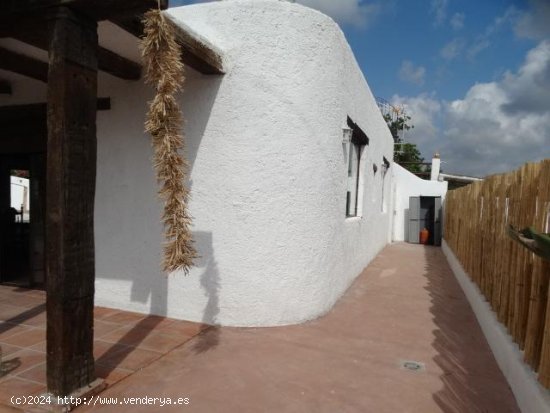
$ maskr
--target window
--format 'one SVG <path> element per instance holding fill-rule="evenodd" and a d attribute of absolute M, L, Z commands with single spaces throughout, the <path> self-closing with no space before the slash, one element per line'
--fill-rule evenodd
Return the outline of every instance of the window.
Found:
<path fill-rule="evenodd" d="M 388 160 L 384 157 L 383 156 L 382 169 L 382 174 L 381 172 L 382 179 L 382 183 L 381 204 L 381 212 L 386 214 L 387 210 L 387 204 L 385 194 L 385 178 L 388 171 L 390 167 L 390 164 Z"/>
<path fill-rule="evenodd" d="M 359 167 L 361 151 L 361 146 L 351 141 L 349 145 L 348 162 L 348 176 L 347 199 L 346 215 L 349 217 L 357 216 L 357 207 L 359 180 Z"/>
<path fill-rule="evenodd" d="M 361 180 L 361 156 L 364 148 L 369 142 L 368 137 L 348 116 L 347 123 L 351 131 L 351 138 L 348 143 L 347 154 L 348 171 L 346 205 L 346 217 L 354 217 L 359 215 L 359 207 L 360 203 L 359 196 L 359 191 Z"/>

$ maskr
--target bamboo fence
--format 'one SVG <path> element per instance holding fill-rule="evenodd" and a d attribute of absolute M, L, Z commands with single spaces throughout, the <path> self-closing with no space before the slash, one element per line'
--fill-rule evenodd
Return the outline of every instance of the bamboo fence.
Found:
<path fill-rule="evenodd" d="M 524 361 L 535 370 L 542 385 L 550 389 L 550 305 L 549 294 L 550 262 L 537 256 L 506 235 L 508 223 L 519 229 L 531 226 L 541 232 L 549 232 L 550 218 L 550 158 L 539 163 L 529 163 L 510 173 L 491 176 L 486 179 L 449 192 L 445 201 L 445 240 L 471 278 L 478 286 L 509 333 L 524 353 Z"/>

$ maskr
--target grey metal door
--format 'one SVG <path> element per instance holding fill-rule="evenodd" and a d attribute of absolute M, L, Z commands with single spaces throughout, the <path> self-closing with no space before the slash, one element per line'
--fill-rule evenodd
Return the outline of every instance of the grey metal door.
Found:
<path fill-rule="evenodd" d="M 419 243 L 420 221 L 420 197 L 409 197 L 409 211 L 408 234 L 408 241 L 411 243 Z"/>

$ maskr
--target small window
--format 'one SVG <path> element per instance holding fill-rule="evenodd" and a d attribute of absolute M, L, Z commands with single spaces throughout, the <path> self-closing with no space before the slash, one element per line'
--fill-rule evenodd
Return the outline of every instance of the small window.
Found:
<path fill-rule="evenodd" d="M 382 180 L 382 185 L 381 191 L 382 189 L 381 198 L 381 212 L 386 214 L 387 210 L 387 203 L 385 195 L 386 185 L 386 175 L 390 167 L 390 164 L 388 160 L 384 157 L 383 156 L 382 169 L 382 174 L 381 172 Z"/>
<path fill-rule="evenodd" d="M 364 148 L 369 142 L 368 138 L 364 132 L 348 117 L 347 122 L 348 126 L 352 131 L 350 140 L 348 144 L 347 158 L 348 170 L 346 204 L 346 217 L 355 217 L 359 215 L 359 190 L 361 182 L 361 156 Z"/>
<path fill-rule="evenodd" d="M 349 146 L 348 161 L 348 179 L 346 216 L 351 217 L 357 216 L 358 202 L 359 176 L 359 168 L 361 153 L 361 145 L 350 142 Z"/>

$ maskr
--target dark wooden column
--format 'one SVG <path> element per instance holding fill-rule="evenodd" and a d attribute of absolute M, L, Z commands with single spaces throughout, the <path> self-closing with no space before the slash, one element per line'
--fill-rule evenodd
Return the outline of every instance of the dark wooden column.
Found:
<path fill-rule="evenodd" d="M 97 45 L 97 22 L 66 8 L 59 7 L 50 22 L 48 91 L 47 196 L 46 235 L 47 289 L 47 379 L 48 391 L 55 395 L 66 395 L 94 381 L 93 334 L 93 311 L 95 270 L 94 261 L 94 222 L 93 224 L 96 166 Z"/>

